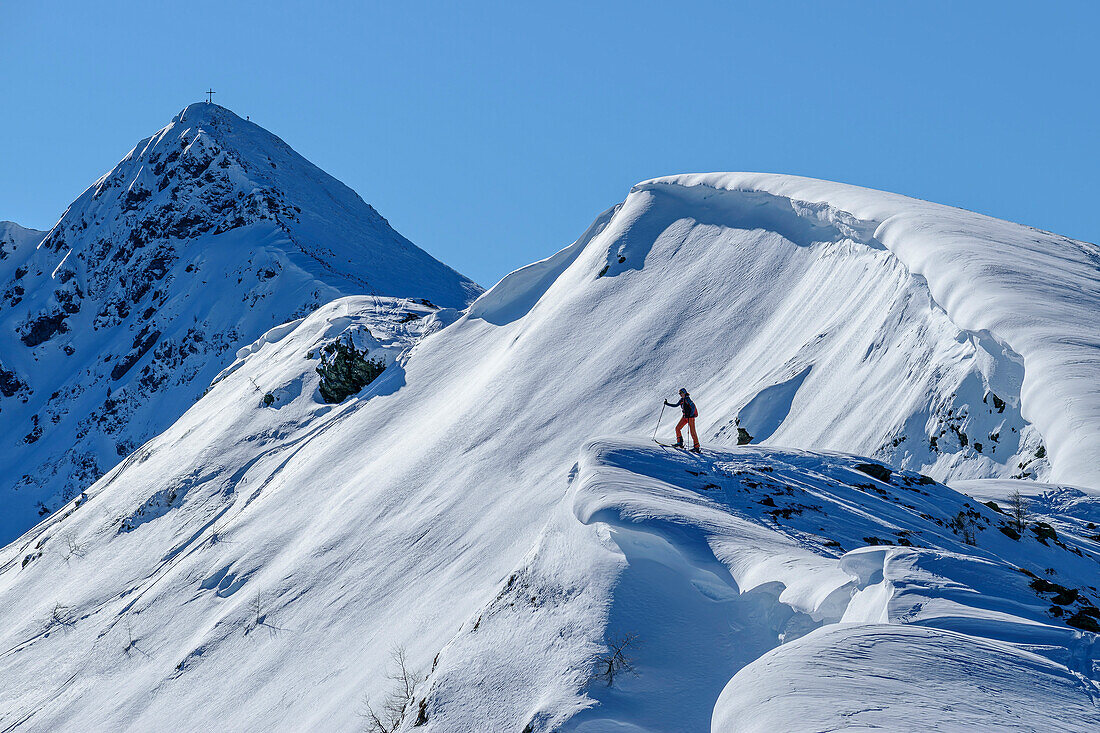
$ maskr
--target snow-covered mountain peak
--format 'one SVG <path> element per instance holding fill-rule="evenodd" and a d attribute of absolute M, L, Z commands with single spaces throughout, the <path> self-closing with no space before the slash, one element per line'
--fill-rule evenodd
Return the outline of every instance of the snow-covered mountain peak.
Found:
<path fill-rule="evenodd" d="M 919 468 L 940 480 L 1006 475 L 1100 488 L 1100 394 L 1092 387 L 1100 377 L 1096 346 L 1096 313 L 1100 311 L 1099 249 L 1093 245 L 963 210 L 854 186 L 792 176 L 754 173 L 715 173 L 664 177 L 638 183 L 622 204 L 602 214 L 584 238 L 552 257 L 512 273 L 471 306 L 470 317 L 501 325 L 526 316 L 528 322 L 617 308 L 609 303 L 646 302 L 648 318 L 603 313 L 625 350 L 633 343 L 673 343 L 693 357 L 685 377 L 721 417 L 706 422 L 715 439 L 730 440 L 743 428 L 759 442 L 864 452 L 900 466 Z"/>
<path fill-rule="evenodd" d="M 200 125 L 205 124 L 216 124 L 220 122 L 231 125 L 246 122 L 227 108 L 215 103 L 199 101 L 191 103 L 184 107 L 172 120 L 172 124 L 183 123 Z M 253 126 L 259 128 L 258 124 Z"/>
<path fill-rule="evenodd" d="M 392 229 L 383 217 L 349 188 L 300 156 L 277 136 L 215 104 L 195 103 L 182 110 L 168 126 L 137 144 L 114 169 L 103 176 L 76 200 L 46 238 L 45 246 L 59 255 L 75 245 L 97 249 L 89 268 L 99 269 L 107 262 L 129 261 L 130 251 L 154 240 L 188 239 L 259 223 L 270 225 L 286 237 L 282 247 L 297 265 L 334 285 L 349 284 L 360 290 L 381 295 L 408 296 L 411 290 L 444 306 L 463 305 L 480 292 L 480 288 L 422 252 Z M 107 240 L 115 246 L 105 249 L 101 243 Z"/>
<path fill-rule="evenodd" d="M 0 366 L 6 386 L 0 397 L 0 425 L 6 446 L 0 452 L 0 496 L 8 509 L 0 523 L 0 540 L 13 538 L 42 514 L 71 498 L 144 441 L 169 425 L 201 392 L 235 349 L 272 327 L 297 318 L 344 294 L 421 298 L 441 307 L 464 307 L 482 289 L 403 238 L 353 191 L 300 156 L 277 136 L 219 106 L 199 103 L 188 106 L 164 128 L 142 141 L 74 201 L 48 233 L 26 231 L 12 225 L 0 230 Z"/>

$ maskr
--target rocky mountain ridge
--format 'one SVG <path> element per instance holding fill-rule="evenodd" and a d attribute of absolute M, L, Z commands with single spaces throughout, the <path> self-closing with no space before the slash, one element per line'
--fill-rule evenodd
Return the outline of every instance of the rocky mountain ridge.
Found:
<path fill-rule="evenodd" d="M 463 307 L 481 288 L 412 245 L 352 191 L 301 157 L 278 137 L 214 104 L 190 104 L 167 127 L 143 141 L 79 197 L 45 234 L 8 226 L 0 236 L 0 355 L 0 421 L 5 447 L 0 453 L 0 499 L 7 510 L 0 522 L 0 540 L 11 540 L 41 516 L 69 500 L 150 437 L 169 425 L 198 397 L 236 349 L 275 325 L 302 317 L 333 298 L 356 293 L 422 298 L 439 306 Z"/>

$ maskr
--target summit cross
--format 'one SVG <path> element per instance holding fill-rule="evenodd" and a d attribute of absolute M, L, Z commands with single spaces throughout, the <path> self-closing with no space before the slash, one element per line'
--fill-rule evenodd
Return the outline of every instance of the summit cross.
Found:
<path fill-rule="evenodd" d="M 212 103 L 212 98 L 214 93 L 216 93 L 211 87 L 207 92 L 208 97 L 207 102 L 208 103 Z"/>

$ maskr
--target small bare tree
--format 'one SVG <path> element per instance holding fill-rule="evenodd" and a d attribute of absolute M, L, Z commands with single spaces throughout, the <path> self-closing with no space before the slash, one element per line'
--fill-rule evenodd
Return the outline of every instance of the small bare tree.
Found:
<path fill-rule="evenodd" d="M 151 656 L 137 646 L 137 639 L 134 638 L 132 627 L 129 617 L 125 621 L 124 629 L 126 636 L 126 643 L 123 650 L 127 657 L 131 656 L 131 651 L 136 651 L 146 657 Z"/>
<path fill-rule="evenodd" d="M 1018 490 L 1014 490 L 1009 499 L 1009 514 L 1014 528 L 1018 533 L 1023 534 L 1027 527 L 1030 517 L 1027 501 Z"/>
<path fill-rule="evenodd" d="M 395 647 L 391 652 L 392 666 L 386 677 L 394 684 L 376 711 L 368 698 L 364 700 L 364 710 L 359 714 L 367 721 L 367 730 L 371 733 L 392 733 L 398 729 L 413 706 L 415 687 L 426 678 L 420 672 L 412 670 L 409 664 L 405 647 Z"/>
<path fill-rule="evenodd" d="M 269 635 L 274 636 L 288 629 L 278 626 L 278 609 L 276 605 L 278 597 L 275 593 L 267 594 L 257 590 L 247 601 L 244 623 L 244 634 L 247 635 L 263 627 Z"/>
<path fill-rule="evenodd" d="M 628 633 L 619 636 L 609 641 L 607 651 L 596 658 L 596 667 L 593 677 L 602 680 L 610 687 L 613 685 L 615 678 L 624 673 L 628 673 L 637 677 L 638 673 L 629 652 L 638 646 L 638 638 L 636 634 Z"/>
<path fill-rule="evenodd" d="M 976 544 L 976 524 L 972 518 L 964 511 L 960 511 L 953 519 L 948 522 L 947 526 L 955 534 L 961 536 L 965 544 L 972 546 Z"/>
<path fill-rule="evenodd" d="M 57 625 L 68 627 L 72 627 L 75 623 L 71 616 L 71 608 L 60 603 L 60 601 L 57 601 L 51 611 L 47 623 L 47 629 Z"/>
<path fill-rule="evenodd" d="M 132 631 L 132 625 L 127 617 L 124 628 L 126 632 L 126 644 L 123 651 L 128 656 L 130 656 L 131 651 L 136 648 L 135 642 Z"/>
<path fill-rule="evenodd" d="M 250 599 L 248 603 L 248 614 L 250 622 L 253 627 L 257 627 L 263 623 L 265 619 L 264 608 L 264 601 L 262 593 L 256 592 Z"/>
<path fill-rule="evenodd" d="M 77 543 L 74 537 L 71 533 L 66 533 L 63 537 L 66 547 L 62 554 L 63 559 L 67 564 L 73 556 L 81 558 L 85 556 L 85 550 L 84 546 Z"/>

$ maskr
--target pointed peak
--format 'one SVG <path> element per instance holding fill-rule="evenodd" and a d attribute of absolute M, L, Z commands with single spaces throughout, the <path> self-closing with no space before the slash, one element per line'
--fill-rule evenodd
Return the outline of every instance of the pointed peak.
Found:
<path fill-rule="evenodd" d="M 192 125 L 207 123 L 232 125 L 243 124 L 247 122 L 227 108 L 212 102 L 192 102 L 173 118 L 172 123 Z"/>

